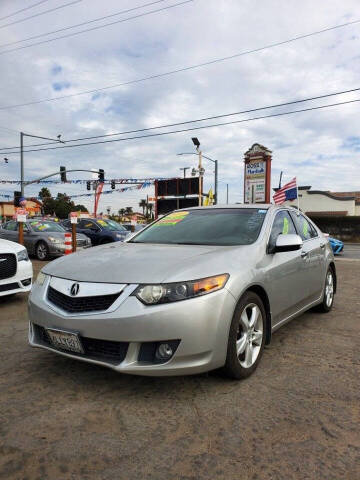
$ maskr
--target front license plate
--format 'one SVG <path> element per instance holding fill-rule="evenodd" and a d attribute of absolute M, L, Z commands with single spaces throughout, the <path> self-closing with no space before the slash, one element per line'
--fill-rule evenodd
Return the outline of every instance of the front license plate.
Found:
<path fill-rule="evenodd" d="M 64 350 L 70 351 L 78 353 L 84 353 L 80 340 L 77 334 L 49 329 L 46 329 L 47 333 L 54 347 Z"/>

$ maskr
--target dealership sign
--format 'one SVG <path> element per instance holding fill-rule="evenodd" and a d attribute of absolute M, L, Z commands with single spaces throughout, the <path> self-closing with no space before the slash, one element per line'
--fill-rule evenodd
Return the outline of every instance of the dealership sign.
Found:
<path fill-rule="evenodd" d="M 259 144 L 255 144 L 245 153 L 244 166 L 244 203 L 270 203 L 270 187 L 271 165 L 271 151 Z"/>
<path fill-rule="evenodd" d="M 246 164 L 245 169 L 245 203 L 252 203 L 265 202 L 265 196 L 266 174 L 266 161 L 257 161 L 255 162 Z"/>

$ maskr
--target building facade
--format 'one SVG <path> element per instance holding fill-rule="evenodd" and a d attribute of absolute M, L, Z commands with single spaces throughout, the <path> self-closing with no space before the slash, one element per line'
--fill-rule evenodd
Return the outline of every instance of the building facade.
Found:
<path fill-rule="evenodd" d="M 299 206 L 300 210 L 310 216 L 316 217 L 323 216 L 360 216 L 360 191 L 356 192 L 336 192 L 315 190 L 311 190 L 311 186 L 298 186 Z M 297 206 L 297 200 L 292 200 L 284 202 L 284 205 Z"/>

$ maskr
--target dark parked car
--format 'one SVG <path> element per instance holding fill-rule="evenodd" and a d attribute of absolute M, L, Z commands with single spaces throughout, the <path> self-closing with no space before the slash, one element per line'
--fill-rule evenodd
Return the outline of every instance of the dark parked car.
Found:
<path fill-rule="evenodd" d="M 93 246 L 118 241 L 123 241 L 129 233 L 123 226 L 112 220 L 106 219 L 102 219 L 82 218 L 77 225 L 77 232 L 84 234 L 89 237 Z M 70 220 L 66 220 L 61 223 L 67 230 L 71 230 L 71 224 Z"/>
<path fill-rule="evenodd" d="M 29 219 L 24 225 L 24 245 L 27 249 L 28 253 L 34 255 L 40 260 L 44 260 L 50 257 L 60 256 L 64 254 L 65 250 L 65 237 L 64 235 L 66 231 L 63 226 L 56 222 L 47 220 Z M 0 230 L 0 238 L 16 242 L 18 242 L 18 225 L 16 221 L 12 220 L 5 223 Z M 86 248 L 92 246 L 89 240 L 86 236 L 79 233 L 77 236 L 77 248 Z"/>

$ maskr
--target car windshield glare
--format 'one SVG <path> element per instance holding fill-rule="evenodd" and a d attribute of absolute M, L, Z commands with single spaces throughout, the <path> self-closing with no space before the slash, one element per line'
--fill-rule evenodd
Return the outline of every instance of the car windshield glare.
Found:
<path fill-rule="evenodd" d="M 33 220 L 35 221 L 30 221 L 29 224 L 31 228 L 34 232 L 60 232 L 64 233 L 65 229 L 58 223 L 50 221 L 39 221 Z"/>
<path fill-rule="evenodd" d="M 123 226 L 112 220 L 107 219 L 107 220 L 100 219 L 95 222 L 101 227 L 113 231 L 126 231 L 126 230 Z"/>
<path fill-rule="evenodd" d="M 267 210 L 254 208 L 224 208 L 208 209 L 204 208 L 186 211 L 175 211 L 162 218 L 132 239 L 131 243 L 181 244 L 225 246 L 239 245 L 247 245 L 255 242 L 259 235 Z"/>

